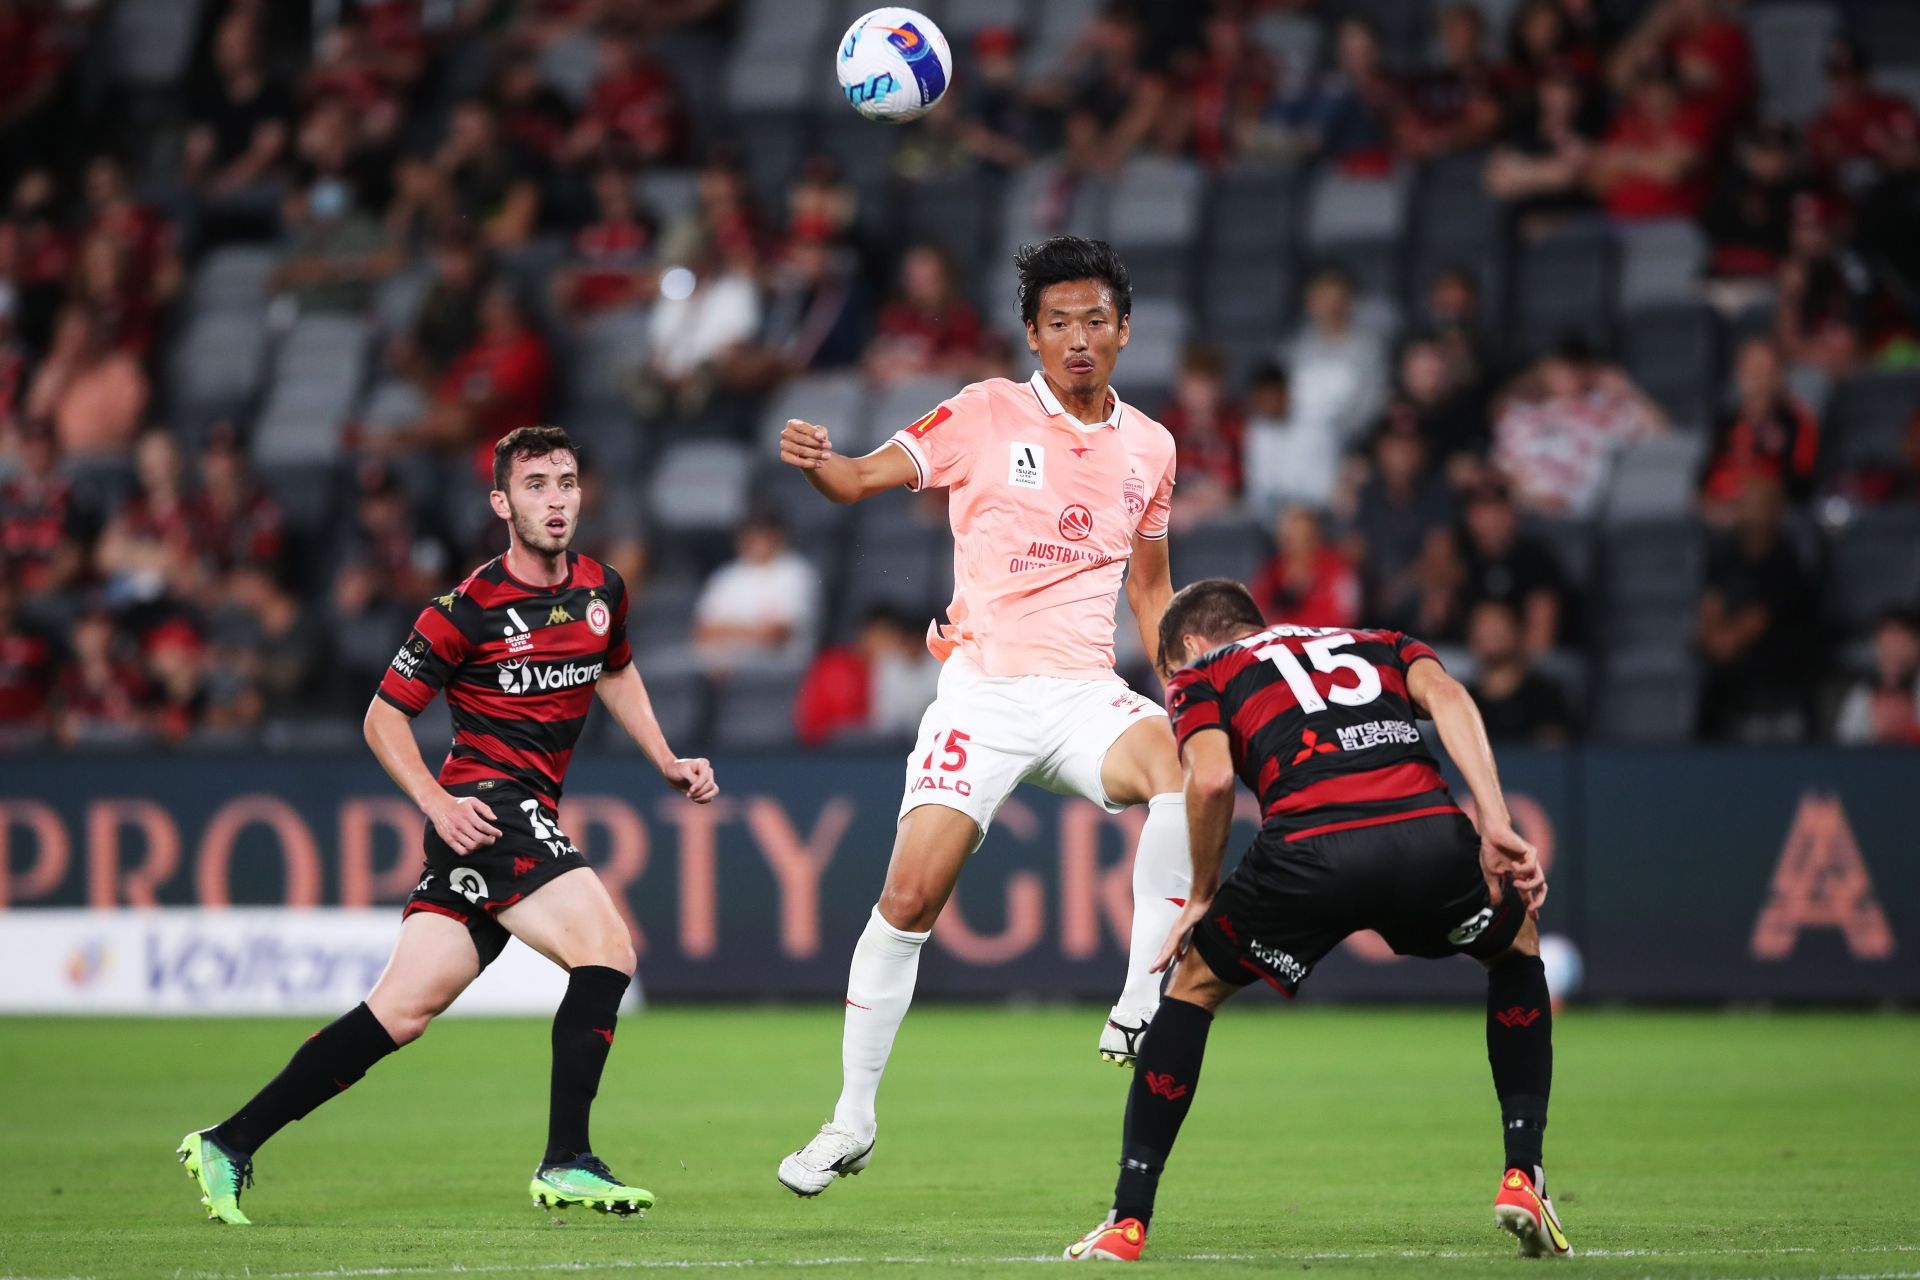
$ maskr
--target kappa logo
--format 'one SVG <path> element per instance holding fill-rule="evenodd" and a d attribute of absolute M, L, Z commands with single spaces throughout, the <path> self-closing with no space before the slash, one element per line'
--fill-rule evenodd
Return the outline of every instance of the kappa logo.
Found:
<path fill-rule="evenodd" d="M 1043 487 L 1045 454 L 1044 447 L 1024 442 L 1012 442 L 1010 446 L 1008 485 L 1037 491 Z"/>
<path fill-rule="evenodd" d="M 1143 1077 L 1151 1093 L 1170 1101 L 1175 1101 L 1188 1095 L 1190 1091 L 1189 1086 L 1179 1083 L 1171 1073 L 1160 1073 L 1146 1072 Z"/>
<path fill-rule="evenodd" d="M 435 598 L 435 604 L 444 611 L 451 612 L 459 592 L 452 592 Z"/>
<path fill-rule="evenodd" d="M 1093 518 L 1091 512 L 1082 504 L 1072 504 L 1065 508 L 1060 516 L 1058 529 L 1062 538 L 1071 541 L 1082 541 L 1089 537 L 1093 528 Z"/>
<path fill-rule="evenodd" d="M 532 857 L 518 855 L 513 858 L 512 871 L 513 878 L 519 879 L 538 865 L 538 860 Z"/>
<path fill-rule="evenodd" d="M 586 612 L 587 625 L 595 636 L 604 636 L 609 633 L 611 622 L 611 615 L 608 604 L 596 597 L 589 601 Z"/>
<path fill-rule="evenodd" d="M 453 870 L 449 877 L 449 885 L 452 890 L 477 905 L 489 894 L 488 886 L 482 875 L 472 868 L 463 866 Z"/>
<path fill-rule="evenodd" d="M 1505 1028 L 1528 1028 L 1542 1015 L 1539 1008 L 1525 1009 L 1516 1005 L 1494 1014 L 1495 1019 Z"/>
<path fill-rule="evenodd" d="M 550 610 L 546 625 L 550 627 L 570 623 L 575 620 L 565 607 L 560 605 L 555 605 Z"/>

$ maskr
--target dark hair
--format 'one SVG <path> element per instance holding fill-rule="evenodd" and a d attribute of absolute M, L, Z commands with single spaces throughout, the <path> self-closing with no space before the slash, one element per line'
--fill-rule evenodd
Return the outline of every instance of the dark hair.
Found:
<path fill-rule="evenodd" d="M 574 453 L 577 461 L 578 453 L 564 428 L 552 425 L 529 425 L 514 429 L 497 442 L 493 451 L 493 488 L 506 491 L 512 464 L 518 460 L 538 458 L 560 451 Z"/>
<path fill-rule="evenodd" d="M 1247 587 L 1237 581 L 1225 578 L 1202 579 L 1181 589 L 1170 600 L 1162 616 L 1159 629 L 1159 656 L 1163 674 L 1178 669 L 1181 637 L 1191 634 L 1226 643 L 1247 627 L 1257 630 L 1267 625 L 1260 609 Z"/>
<path fill-rule="evenodd" d="M 1036 323 L 1042 294 L 1048 286 L 1084 280 L 1095 280 L 1108 286 L 1119 318 L 1129 317 L 1131 308 L 1131 284 L 1128 270 L 1108 242 L 1074 236 L 1057 236 L 1036 244 L 1022 245 L 1013 259 L 1019 275 L 1019 300 L 1024 323 Z"/>

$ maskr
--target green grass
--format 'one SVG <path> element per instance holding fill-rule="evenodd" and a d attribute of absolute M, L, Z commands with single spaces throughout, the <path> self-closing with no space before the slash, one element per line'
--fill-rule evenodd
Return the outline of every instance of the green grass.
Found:
<path fill-rule="evenodd" d="M 913 1011 L 883 1091 L 881 1141 L 873 1168 L 803 1203 L 774 1180 L 776 1162 L 825 1118 L 838 1084 L 838 1010 L 660 1010 L 626 1020 L 596 1109 L 596 1146 L 619 1172 L 655 1191 L 660 1204 L 644 1222 L 577 1216 L 561 1225 L 530 1206 L 524 1190 L 544 1137 L 547 1034 L 543 1023 L 449 1020 L 261 1152 L 258 1186 L 244 1199 L 257 1224 L 251 1231 L 203 1221 L 172 1149 L 183 1132 L 217 1120 L 277 1068 L 313 1023 L 238 1021 L 0 1020 L 0 1146 L 10 1182 L 0 1211 L 0 1277 L 619 1274 L 678 1264 L 753 1264 L 760 1271 L 1003 1274 L 1021 1260 L 1052 1256 L 1102 1215 L 1111 1188 L 1126 1075 L 1096 1062 L 1094 1011 L 923 1008 Z M 1554 1265 L 1569 1276 L 1920 1276 L 1920 1019 L 1890 1015 L 1649 1014 L 1574 1010 L 1556 1028 L 1558 1072 L 1548 1141 L 1557 1204 L 1582 1254 L 1569 1264 L 1522 1264 L 1490 1224 L 1500 1159 L 1479 1016 L 1475 1011 L 1230 1008 L 1217 1024 L 1196 1106 L 1164 1183 L 1152 1249 L 1157 1271 L 1236 1276 L 1310 1270 L 1336 1276 L 1479 1276 Z"/>

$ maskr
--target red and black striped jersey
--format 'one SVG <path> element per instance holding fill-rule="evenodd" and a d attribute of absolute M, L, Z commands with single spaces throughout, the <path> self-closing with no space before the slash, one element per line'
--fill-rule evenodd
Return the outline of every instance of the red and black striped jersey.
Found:
<path fill-rule="evenodd" d="M 1429 646 L 1398 631 L 1277 626 L 1211 651 L 1177 673 L 1169 684 L 1169 709 L 1181 748 L 1195 733 L 1216 728 L 1228 734 L 1235 771 L 1259 799 L 1267 825 L 1292 838 L 1458 810 L 1435 762 L 1421 740 L 1407 686 L 1407 670 L 1417 659 L 1437 659 Z"/>
<path fill-rule="evenodd" d="M 632 662 L 627 633 L 627 591 L 617 572 L 594 559 L 569 552 L 567 577 L 555 587 L 535 587 L 513 579 L 500 556 L 475 570 L 460 586 L 426 606 L 384 675 L 377 695 L 409 715 L 418 715 L 444 687 L 453 718 L 454 744 L 438 775 L 443 784 L 502 777 L 522 784 L 549 806 L 557 807 L 567 767 L 589 709 L 598 677 Z"/>

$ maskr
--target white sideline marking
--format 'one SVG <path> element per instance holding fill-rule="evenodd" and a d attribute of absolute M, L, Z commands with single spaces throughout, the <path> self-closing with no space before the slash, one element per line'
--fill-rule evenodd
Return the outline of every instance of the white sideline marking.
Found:
<path fill-rule="evenodd" d="M 920 1257 L 895 1255 L 687 1260 L 657 1259 L 617 1259 L 526 1264 L 493 1264 L 402 1267 L 342 1268 L 297 1271 L 175 1272 L 176 1280 L 353 1280 L 364 1277 L 575 1273 L 599 1270 L 687 1270 L 856 1265 L 962 1266 L 967 1265 L 1050 1264 L 1062 1261 L 1057 1255 Z M 1495 1256 L 1484 1250 L 1401 1250 L 1393 1251 L 1326 1251 L 1298 1254 L 1199 1253 L 1158 1256 L 1157 1262 L 1264 1262 L 1342 1261 L 1393 1258 L 1416 1259 L 1480 1259 Z M 1582 1249 L 1577 1257 L 1682 1259 L 1703 1257 L 1792 1255 L 1821 1252 L 1801 1245 L 1766 1248 L 1721 1248 L 1682 1250 L 1638 1249 Z M 1920 1280 L 1920 1270 L 1825 1274 L 1820 1280 Z M 1836 1252 L 1856 1255 L 1920 1253 L 1920 1244 L 1853 1246 Z M 0 1280 L 94 1280 L 72 1273 L 61 1277 L 0 1276 Z"/>

